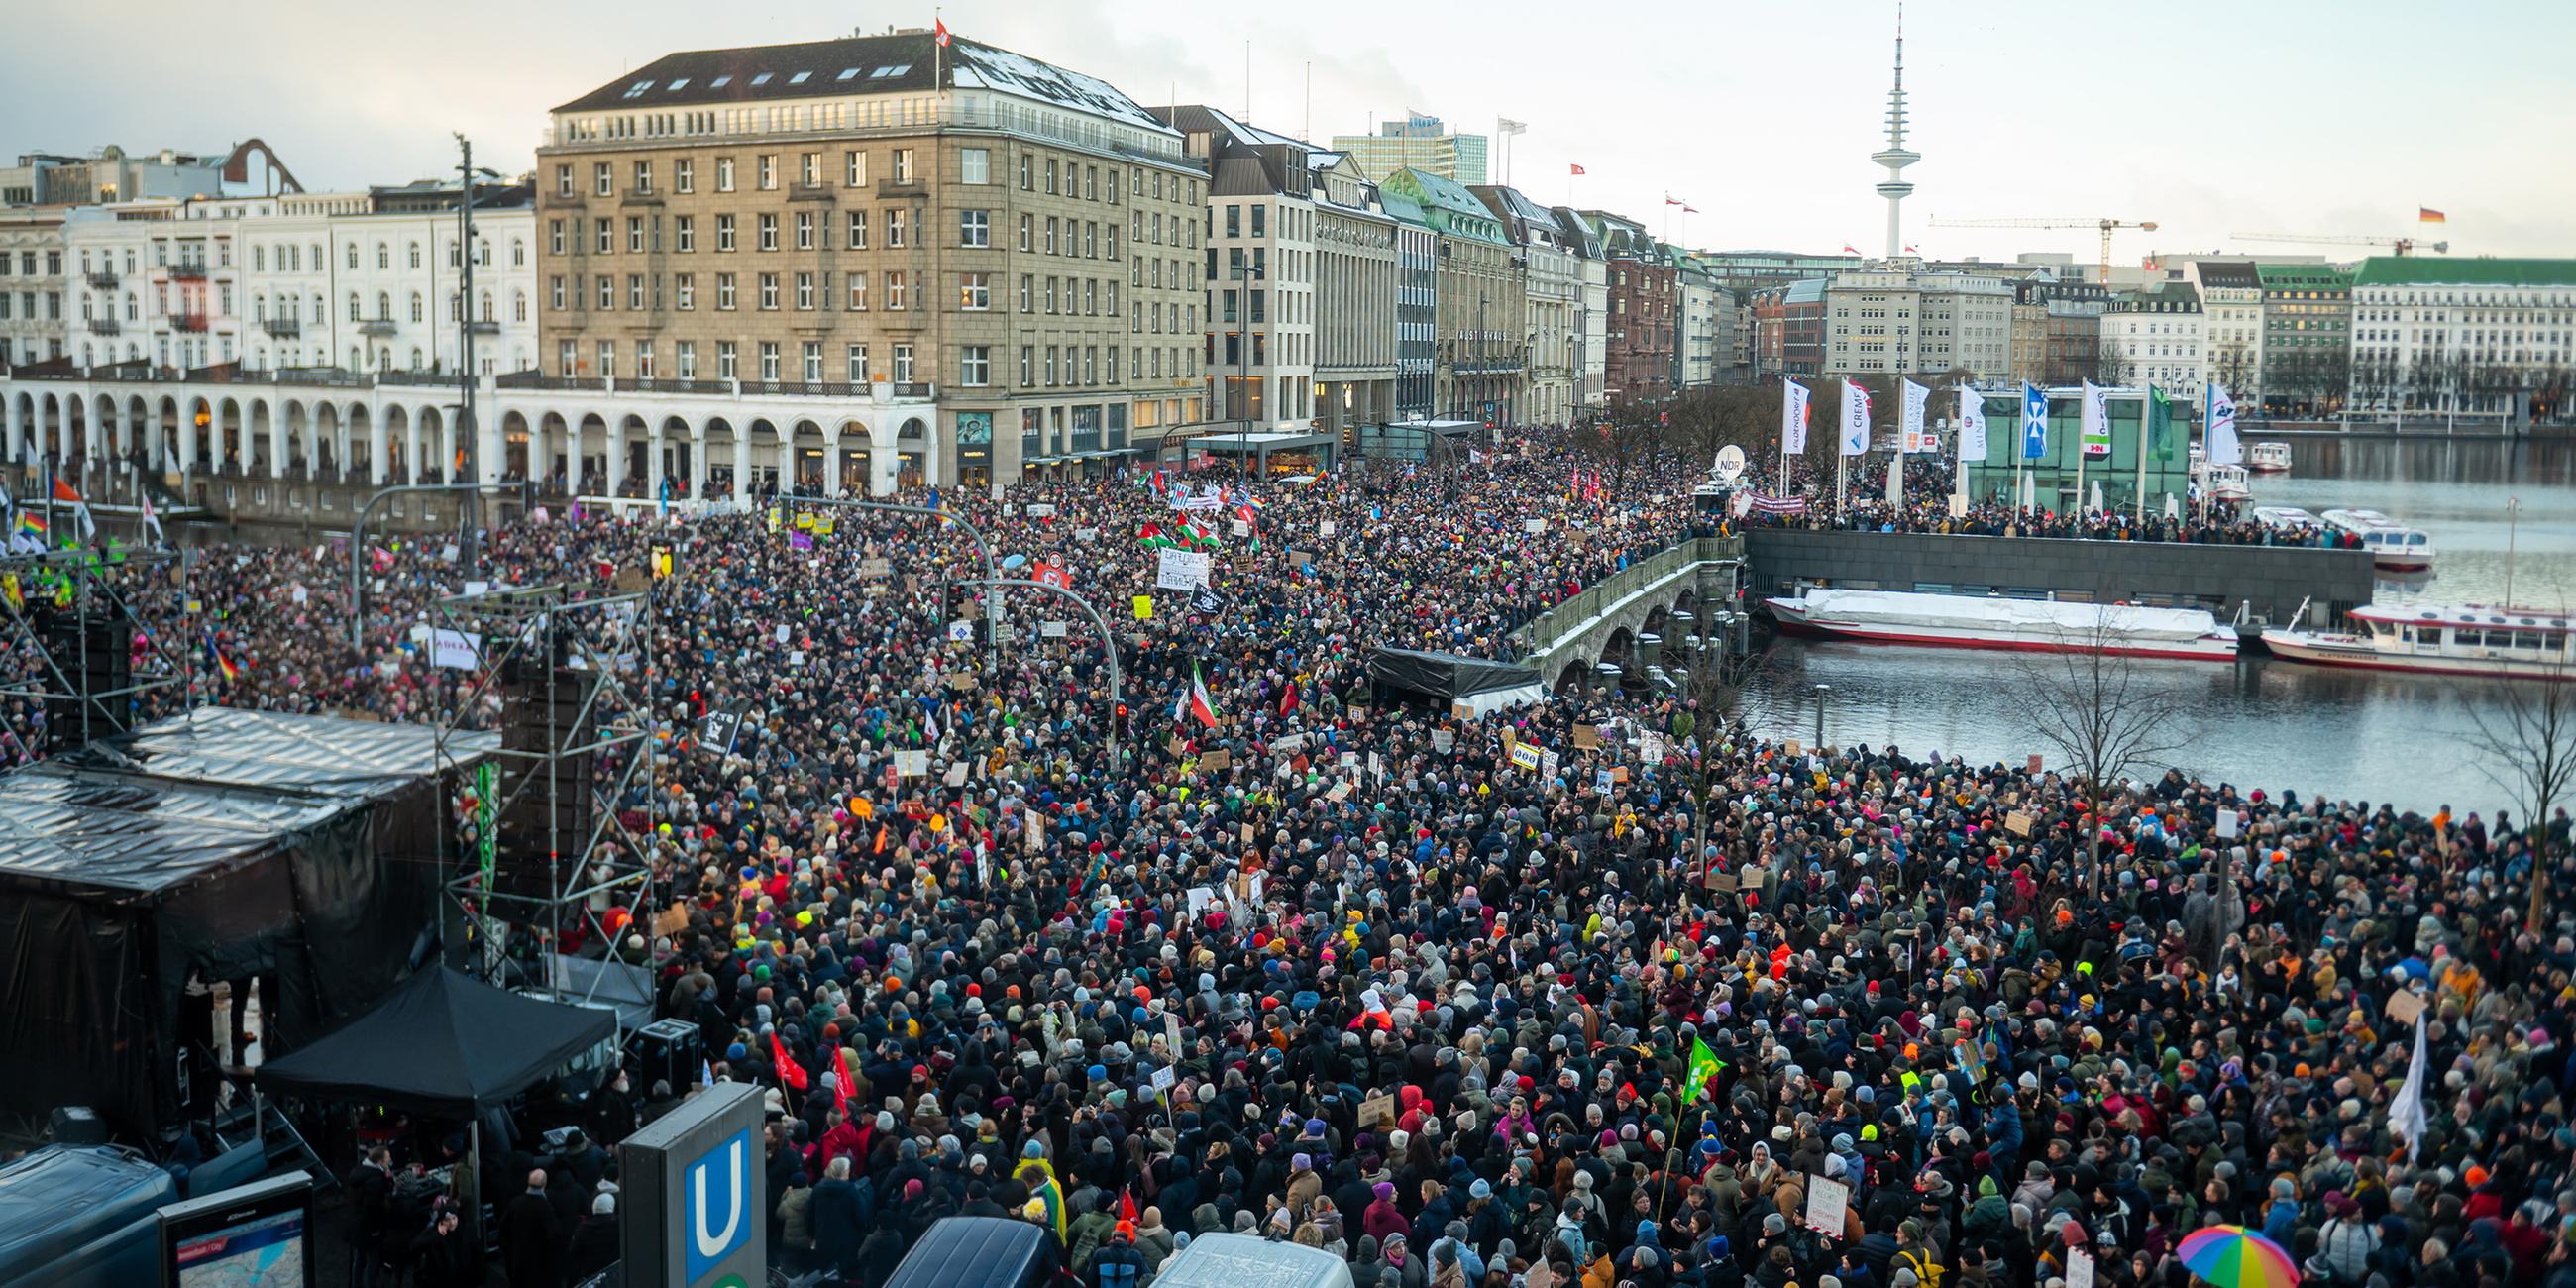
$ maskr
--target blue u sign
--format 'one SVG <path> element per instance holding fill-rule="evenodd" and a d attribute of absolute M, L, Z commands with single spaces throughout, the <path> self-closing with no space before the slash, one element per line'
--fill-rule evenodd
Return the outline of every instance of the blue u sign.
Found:
<path fill-rule="evenodd" d="M 685 1252 L 685 1284 L 694 1285 L 747 1243 L 757 1216 L 749 1210 L 754 1156 L 747 1128 L 719 1143 L 685 1168 L 682 1196 Z"/>

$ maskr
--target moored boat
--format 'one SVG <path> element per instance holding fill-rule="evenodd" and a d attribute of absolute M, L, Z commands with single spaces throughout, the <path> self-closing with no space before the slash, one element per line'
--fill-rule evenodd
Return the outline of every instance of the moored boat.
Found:
<path fill-rule="evenodd" d="M 2321 631 L 2275 628 L 2262 632 L 2262 643 L 2275 655 L 2302 663 L 2439 674 L 2555 680 L 2576 679 L 2576 652 L 2571 649 L 2571 616 L 2563 611 L 2476 605 L 2372 604 L 2352 611 L 2353 631 Z"/>
<path fill-rule="evenodd" d="M 2287 473 L 2292 467 L 2292 450 L 2288 443 L 2276 441 L 2261 441 L 2249 444 L 2246 457 L 2247 468 L 2256 473 Z"/>
<path fill-rule="evenodd" d="M 1783 631 L 1875 642 L 1957 648 L 2062 652 L 2102 652 L 2111 655 L 2222 661 L 2235 658 L 2238 637 L 2206 611 L 2198 610 L 1816 587 L 1796 598 L 1776 597 L 1766 601 Z"/>
<path fill-rule="evenodd" d="M 2249 500 L 2252 495 L 2245 468 L 2231 464 L 2214 464 L 2203 459 L 2191 462 L 2190 478 L 2200 497 L 2210 501 L 2235 503 Z"/>
<path fill-rule="evenodd" d="M 2355 508 L 2326 509 L 2320 516 L 2327 526 L 2356 539 L 2360 547 L 2371 552 L 2376 568 L 2402 572 L 2429 570 L 2434 565 L 2435 549 L 2429 535 L 2421 530 L 2401 524 L 2380 511 Z"/>

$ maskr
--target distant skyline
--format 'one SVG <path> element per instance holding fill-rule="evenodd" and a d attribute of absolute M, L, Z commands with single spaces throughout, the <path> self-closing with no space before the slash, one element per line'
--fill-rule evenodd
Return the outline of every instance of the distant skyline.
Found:
<path fill-rule="evenodd" d="M 2049 5 L 2036 0 L 1914 0 L 1905 7 L 1912 181 L 1903 238 L 1934 259 L 2057 250 L 2091 263 L 2095 232 L 1940 229 L 1931 218 L 2110 217 L 2161 225 L 2114 239 L 2114 259 L 2217 249 L 2360 258 L 2370 247 L 2239 243 L 2235 233 L 2387 235 L 2450 241 L 2454 255 L 2576 256 L 2576 101 L 2563 53 L 2576 39 L 2576 4 L 2472 0 L 2439 12 L 2382 0 L 2179 0 L 2161 5 Z M 1539 202 L 1611 209 L 1694 248 L 1877 252 L 1886 208 L 1874 191 L 1894 31 L 1894 0 L 1817 0 L 1798 6 L 1634 4 L 1592 14 L 1520 0 L 1403 6 L 1322 0 L 1271 10 L 1089 0 L 1050 5 L 963 0 L 938 11 L 954 31 L 1107 79 L 1141 103 L 1204 102 L 1241 114 L 1248 94 L 1254 123 L 1322 143 L 1414 109 L 1490 136 L 1497 116 L 1528 123 L 1510 143 L 1511 181 Z M 931 6 L 827 8 L 759 1 L 718 6 L 638 0 L 355 9 L 318 0 L 251 0 L 220 6 L 140 0 L 117 6 L 39 6 L 20 16 L 0 52 L 0 152 L 221 148 L 261 136 L 311 189 L 350 189 L 454 172 L 453 130 L 474 137 L 478 164 L 531 169 L 550 109 L 671 50 L 811 40 L 932 22 Z M 1667 222 L 1667 192 L 1701 212 Z M 2447 212 L 2444 226 L 2419 226 L 2419 205 Z"/>

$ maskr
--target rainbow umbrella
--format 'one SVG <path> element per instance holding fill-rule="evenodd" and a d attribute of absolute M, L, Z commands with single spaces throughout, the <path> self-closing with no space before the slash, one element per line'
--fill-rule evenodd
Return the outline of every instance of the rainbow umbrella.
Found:
<path fill-rule="evenodd" d="M 2302 1277 L 2292 1256 L 2270 1240 L 2242 1226 L 2221 1224 L 2199 1229 L 2182 1238 L 2177 1255 L 2194 1275 L 2220 1288 L 2296 1288 Z"/>

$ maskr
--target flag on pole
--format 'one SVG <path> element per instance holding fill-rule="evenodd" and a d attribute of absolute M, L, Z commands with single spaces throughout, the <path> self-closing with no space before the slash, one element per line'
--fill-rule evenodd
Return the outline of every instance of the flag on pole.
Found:
<path fill-rule="evenodd" d="M 943 49 L 951 45 L 951 34 L 944 24 L 944 20 L 935 19 L 935 39 L 938 46 Z"/>
<path fill-rule="evenodd" d="M 66 479 L 57 474 L 52 481 L 52 496 L 56 503 L 70 507 L 79 526 L 81 539 L 85 541 L 94 538 L 95 526 L 89 508 L 81 496 Z"/>
<path fill-rule="evenodd" d="M 1701 1038 L 1695 1036 L 1685 1076 L 1686 1105 L 1714 1095 L 1709 1086 L 1710 1081 L 1727 1066 Z"/>
<path fill-rule="evenodd" d="M 2407 1142 L 2409 1162 L 2414 1159 L 2429 1125 L 2424 1099 L 2428 1065 L 2425 1011 L 2419 1011 L 2416 1017 L 2413 1051 L 2406 1076 L 2388 1111 L 2388 1126 L 2391 1134 Z"/>
<path fill-rule="evenodd" d="M 1958 416 L 1960 425 L 1958 455 L 1960 462 L 1985 461 L 1988 453 L 1987 430 L 1982 393 L 1962 385 L 1957 391 L 1959 406 Z"/>
<path fill-rule="evenodd" d="M 1901 379 L 1901 420 L 1899 444 L 1899 454 L 1928 452 L 1934 449 L 1926 426 L 1926 413 L 1930 389 L 1909 379 Z"/>
<path fill-rule="evenodd" d="M 141 497 L 141 525 L 156 543 L 165 539 L 164 531 L 159 517 L 148 493 Z"/>
<path fill-rule="evenodd" d="M 1840 455 L 1847 457 L 1865 454 L 1869 446 L 1871 411 L 1871 399 L 1865 388 L 1850 380 L 1844 380 L 1842 390 Z"/>
<path fill-rule="evenodd" d="M 774 1066 L 783 1085 L 800 1091 L 808 1089 L 809 1078 L 805 1069 L 790 1057 L 774 1029 L 770 1035 Z"/>
<path fill-rule="evenodd" d="M 1580 164 L 1570 164 L 1570 176 L 1583 176 L 1587 174 L 1585 167 Z"/>
<path fill-rule="evenodd" d="M 2147 399 L 2147 438 L 2151 455 L 2158 460 L 2173 460 L 2172 408 L 2169 397 L 2158 387 L 2150 386 Z"/>
<path fill-rule="evenodd" d="M 835 1093 L 837 1109 L 846 1117 L 849 1111 L 849 1101 L 854 1080 L 847 1058 L 847 1049 L 836 1045 L 834 1049 L 834 1061 L 836 1080 Z"/>
<path fill-rule="evenodd" d="M 2022 393 L 2022 458 L 2026 460 L 2043 458 L 2047 452 L 2047 425 L 2049 409 L 2046 393 L 2034 384 L 2025 382 Z"/>
<path fill-rule="evenodd" d="M 1197 663 L 1194 661 L 1192 686 L 1189 695 L 1189 713 L 1207 727 L 1214 728 L 1219 724 L 1219 719 L 1213 707 L 1211 695 L 1205 684 Z"/>
<path fill-rule="evenodd" d="M 2446 216 L 2444 212 L 2427 207 L 2419 207 L 2419 222 L 2429 224 L 2441 224 L 2446 222 Z"/>
<path fill-rule="evenodd" d="M 1664 199 L 1664 204 L 1668 206 L 1679 206 L 1684 204 L 1683 200 L 1672 197 L 1668 192 Z"/>
<path fill-rule="evenodd" d="M 2080 428 L 2082 451 L 2086 457 L 2106 457 L 2111 454 L 2112 446 L 2107 420 L 2106 388 L 2093 385 L 2089 380 L 2083 383 Z"/>
<path fill-rule="evenodd" d="M 1846 243 L 1841 248 L 1843 253 L 1849 254 L 1857 256 L 1863 254 L 1850 244 Z"/>
<path fill-rule="evenodd" d="M 1784 392 L 1781 431 L 1782 449 L 1786 454 L 1803 456 L 1806 452 L 1811 393 L 1809 389 L 1784 376 Z"/>
<path fill-rule="evenodd" d="M 2206 457 L 2211 464 L 2239 464 L 2243 455 L 2236 431 L 2236 406 L 2222 385 L 2212 380 L 2206 388 L 2208 418 Z"/>

